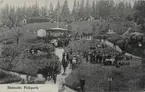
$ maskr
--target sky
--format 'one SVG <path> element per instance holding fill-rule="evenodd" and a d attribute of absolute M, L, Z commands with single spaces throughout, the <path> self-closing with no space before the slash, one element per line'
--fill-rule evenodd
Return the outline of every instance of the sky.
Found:
<path fill-rule="evenodd" d="M 51 1 L 54 7 L 55 7 L 57 3 L 58 0 L 3 0 L 3 2 L 0 6 L 0 8 L 4 7 L 6 4 L 14 6 L 23 6 L 25 4 L 27 6 L 29 6 L 35 4 L 37 2 L 38 3 L 40 7 L 46 5 L 46 3 L 49 5 Z M 69 5 L 69 8 L 72 9 L 74 0 L 67 0 Z M 124 1 L 131 2 L 132 5 L 135 0 L 115 0 L 115 2 Z M 65 0 L 59 0 L 60 4 L 63 4 Z M 91 2 L 94 0 L 89 0 Z M 80 1 L 82 0 L 78 0 L 76 1 Z M 96 0 L 95 0 L 93 1 L 98 1 Z"/>

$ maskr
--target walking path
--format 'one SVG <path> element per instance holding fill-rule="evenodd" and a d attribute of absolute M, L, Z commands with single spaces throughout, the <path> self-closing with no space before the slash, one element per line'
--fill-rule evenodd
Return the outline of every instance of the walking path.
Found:
<path fill-rule="evenodd" d="M 62 89 L 62 84 L 65 83 L 65 79 L 68 77 L 72 70 L 71 68 L 70 70 L 70 63 L 66 69 L 66 75 L 62 75 L 63 73 L 63 68 L 61 65 L 61 72 L 58 76 L 57 74 L 57 80 L 56 84 L 59 85 L 59 88 Z M 64 49 L 58 48 L 55 49 L 55 54 L 59 57 L 59 61 L 62 61 L 62 56 L 64 52 Z M 68 90 L 65 86 L 62 92 L 71 92 L 69 91 Z M 53 85 L 53 81 L 52 80 L 50 81 L 46 81 L 46 84 L 52 83 Z"/>

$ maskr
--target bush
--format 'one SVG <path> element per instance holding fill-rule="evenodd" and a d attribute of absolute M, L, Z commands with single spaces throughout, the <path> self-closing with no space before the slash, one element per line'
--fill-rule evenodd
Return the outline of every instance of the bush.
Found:
<path fill-rule="evenodd" d="M 122 40 L 122 37 L 119 35 L 114 36 L 116 35 L 113 36 L 108 38 L 109 41 L 113 43 L 115 43 L 120 40 Z"/>
<path fill-rule="evenodd" d="M 2 56 L 3 57 L 8 58 L 9 57 L 13 59 L 21 53 L 15 48 L 10 46 L 7 47 L 3 47 Z"/>
<path fill-rule="evenodd" d="M 141 75 L 139 79 L 139 83 L 138 83 L 140 88 L 143 88 L 141 89 L 145 88 L 145 75 L 143 75 L 145 74 Z"/>
<path fill-rule="evenodd" d="M 5 44 L 13 44 L 15 42 L 12 40 L 6 40 L 1 43 Z"/>

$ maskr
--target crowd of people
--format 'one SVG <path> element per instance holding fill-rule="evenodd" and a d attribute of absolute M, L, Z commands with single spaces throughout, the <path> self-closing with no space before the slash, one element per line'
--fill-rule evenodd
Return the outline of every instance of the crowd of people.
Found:
<path fill-rule="evenodd" d="M 64 40 L 60 40 L 58 37 L 58 39 L 53 41 L 52 44 L 53 46 L 58 47 L 66 47 L 69 43 L 69 39 Z"/>
<path fill-rule="evenodd" d="M 119 55 L 121 54 L 115 53 L 110 53 L 112 52 L 108 53 L 107 53 L 99 51 L 98 52 L 94 50 L 95 51 L 90 52 L 92 53 L 85 52 L 84 55 L 83 55 L 87 63 L 88 62 L 95 64 L 98 63 L 106 65 L 111 65 L 112 63 L 110 60 L 110 62 L 106 62 L 106 59 L 110 59 L 111 61 L 112 57 L 114 59 L 113 63 L 114 62 L 113 64 L 119 64 L 117 62 L 119 59 Z"/>
<path fill-rule="evenodd" d="M 43 68 L 39 68 L 37 72 L 37 76 L 38 74 L 42 74 L 42 75 L 45 79 L 45 81 L 35 79 L 37 78 L 32 76 L 27 75 L 26 78 L 26 80 L 23 79 L 21 82 L 21 84 L 33 84 L 37 83 L 44 84 L 48 79 L 52 79 L 56 85 L 57 74 L 58 75 L 60 73 L 59 68 L 59 62 L 54 64 L 48 65 L 47 65 Z"/>
<path fill-rule="evenodd" d="M 68 65 L 69 64 L 70 64 L 70 68 L 73 69 L 74 68 L 77 63 L 78 65 L 78 58 L 77 54 L 72 51 L 72 49 L 67 53 L 63 53 L 62 64 L 64 72 L 63 74 L 65 74 L 66 68 Z"/>

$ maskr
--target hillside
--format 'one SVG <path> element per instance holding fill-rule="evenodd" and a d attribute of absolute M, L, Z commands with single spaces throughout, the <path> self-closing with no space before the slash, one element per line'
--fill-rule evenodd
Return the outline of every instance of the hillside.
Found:
<path fill-rule="evenodd" d="M 0 67 L 3 69 L 14 71 L 27 74 L 33 75 L 35 76 L 39 68 L 43 68 L 45 65 L 49 65 L 53 63 L 57 62 L 58 58 L 58 57 L 53 54 L 54 48 L 51 44 L 47 43 L 43 40 L 37 39 L 35 34 L 31 32 L 15 30 L 11 30 L 13 31 L 10 31 L 4 35 L 0 36 L 2 48 L 0 62 Z M 29 49 L 33 47 L 34 48 L 39 48 L 42 52 L 38 52 L 38 54 L 32 55 L 29 53 Z M 17 41 L 16 41 L 18 31 L 21 34 L 19 42 L 19 44 L 17 47 Z M 47 49 L 48 52 L 46 52 Z M 42 51 L 44 51 L 45 49 L 45 52 Z"/>

